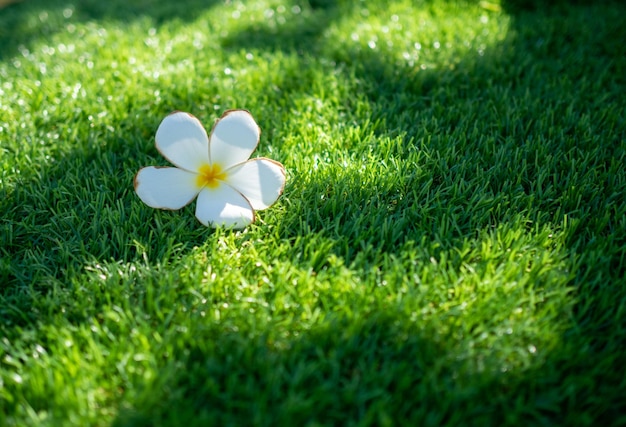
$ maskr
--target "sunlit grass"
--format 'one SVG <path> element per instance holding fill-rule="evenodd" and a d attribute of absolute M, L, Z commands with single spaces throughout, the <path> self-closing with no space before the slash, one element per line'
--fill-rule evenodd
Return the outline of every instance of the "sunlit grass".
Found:
<path fill-rule="evenodd" d="M 28 1 L 0 8 L 0 425 L 114 425 L 118 426 L 179 425 L 620 425 L 623 414 L 626 291 L 623 286 L 626 246 L 624 80 L 626 63 L 617 40 L 624 40 L 623 5 L 611 3 L 524 9 L 518 2 L 408 1 L 343 1 L 162 2 Z M 166 163 L 153 146 L 158 123 L 172 110 L 190 111 L 209 127 L 214 120 L 231 107 L 249 109 L 263 130 L 257 153 L 284 163 L 289 177 L 283 197 L 242 232 L 206 229 L 193 216 L 193 204 L 177 212 L 150 210 L 132 191 L 133 176 L 141 166 Z"/>

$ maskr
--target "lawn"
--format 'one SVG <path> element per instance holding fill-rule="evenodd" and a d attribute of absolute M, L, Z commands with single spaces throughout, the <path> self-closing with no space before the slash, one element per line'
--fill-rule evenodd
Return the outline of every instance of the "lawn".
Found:
<path fill-rule="evenodd" d="M 0 7 L 0 426 L 457 426 L 611 426 L 626 425 L 626 105 L 626 3 L 616 2 L 409 0 L 256 0 L 252 1 L 150 0 L 26 0 Z M 175 109 L 193 113 L 209 131 L 218 117 L 231 108 L 249 109 L 263 131 L 255 154 L 283 162 L 288 174 L 283 196 L 244 230 L 206 228 L 194 216 L 195 202 L 178 211 L 155 210 L 142 203 L 133 190 L 133 176 L 144 166 L 169 164 L 155 148 L 155 132 L 162 119 Z"/>

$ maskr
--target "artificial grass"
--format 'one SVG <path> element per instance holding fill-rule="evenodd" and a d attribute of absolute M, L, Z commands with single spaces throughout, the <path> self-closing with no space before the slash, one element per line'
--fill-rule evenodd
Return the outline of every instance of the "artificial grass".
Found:
<path fill-rule="evenodd" d="M 525 8 L 519 2 L 403 1 L 338 2 L 310 1 L 201 2 L 27 1 L 0 9 L 0 335 L 0 424 L 17 426 L 346 425 L 616 425 L 625 424 L 626 294 L 624 287 L 626 233 L 624 188 L 626 58 L 619 53 L 626 34 L 621 20 L 626 8 L 617 2 Z M 154 149 L 153 135 L 161 119 L 174 109 L 195 113 L 208 126 L 228 108 L 250 109 L 263 130 L 257 153 L 281 161 L 289 172 L 284 197 L 243 232 L 206 229 L 195 220 L 192 205 L 177 212 L 154 211 L 141 203 L 132 190 L 132 177 L 141 166 L 166 163 Z"/>

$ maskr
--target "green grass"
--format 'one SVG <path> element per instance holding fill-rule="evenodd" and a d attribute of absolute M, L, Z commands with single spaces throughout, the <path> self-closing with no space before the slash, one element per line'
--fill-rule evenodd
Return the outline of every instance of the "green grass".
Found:
<path fill-rule="evenodd" d="M 626 58 L 623 53 L 625 6 L 620 2 L 576 2 L 537 7 L 537 3 L 436 0 L 326 1 L 322 0 L 176 1 L 27 0 L 0 10 L 0 426 L 259 426 L 624 425 L 626 421 L 626 171 Z M 248 108 L 263 129 L 257 154 L 283 162 L 289 174 L 284 196 L 251 226 L 240 232 L 206 229 L 194 219 L 193 204 L 176 213 L 149 209 L 134 194 L 131 180 L 140 166 L 168 164 L 153 147 L 158 123 L 172 110 L 191 111 L 209 128 L 225 109 Z"/>

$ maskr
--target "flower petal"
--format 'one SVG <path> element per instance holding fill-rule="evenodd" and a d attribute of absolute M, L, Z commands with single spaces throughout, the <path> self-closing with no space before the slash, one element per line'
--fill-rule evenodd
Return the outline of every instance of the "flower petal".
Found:
<path fill-rule="evenodd" d="M 149 206 L 155 208 L 174 210 L 179 209 L 190 203 L 198 193 L 199 189 L 196 183 L 197 175 L 193 173 L 180 169 L 171 167 L 154 167 L 150 167 L 142 168 L 136 175 L 134 181 L 135 191 L 143 202 Z"/>
<path fill-rule="evenodd" d="M 250 203 L 254 210 L 259 210 L 264 209 L 272 205 L 282 193 L 285 183 L 285 171 L 282 164 L 273 160 L 265 158 L 256 158 L 235 166 L 226 171 L 227 175 L 227 183 L 244 196 Z"/>
<path fill-rule="evenodd" d="M 156 133 L 156 146 L 160 153 L 168 160 L 176 166 L 183 169 L 194 172 L 198 170 L 200 166 L 210 163 L 209 160 L 208 137 L 206 131 L 199 120 L 191 114 L 182 112 L 176 112 L 167 116 L 161 123 Z"/>
<path fill-rule="evenodd" d="M 254 221 L 254 212 L 248 201 L 238 192 L 228 185 L 223 184 L 214 189 L 206 187 L 201 190 L 198 196 L 196 211 L 196 216 L 201 223 L 207 226 L 215 227 L 219 226 L 237 228 L 243 228 Z"/>
<path fill-rule="evenodd" d="M 210 136 L 210 159 L 213 164 L 218 164 L 224 169 L 247 160 L 255 149 L 258 143 L 260 135 L 260 129 L 249 112 L 242 110 L 230 110 L 225 113 L 216 123 Z"/>

